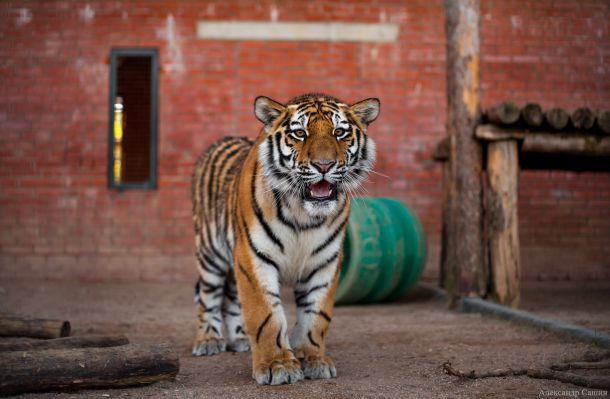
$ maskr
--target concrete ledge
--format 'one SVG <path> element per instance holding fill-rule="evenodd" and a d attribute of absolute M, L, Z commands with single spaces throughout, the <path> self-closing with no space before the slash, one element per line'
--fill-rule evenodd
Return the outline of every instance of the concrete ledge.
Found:
<path fill-rule="evenodd" d="M 610 334 L 596 331 L 551 319 L 547 319 L 525 311 L 513 309 L 478 298 L 464 298 L 461 302 L 463 312 L 468 313 L 478 313 L 498 317 L 510 321 L 523 323 L 583 341 L 593 343 L 601 347 L 610 348 Z"/>
<path fill-rule="evenodd" d="M 331 22 L 327 23 L 305 22 L 255 22 L 233 21 L 199 21 L 197 25 L 197 38 L 201 39 L 224 40 L 256 40 L 279 41 L 316 41 L 339 42 L 373 42 L 384 43 L 397 42 L 399 35 L 399 25 L 390 23 L 337 23 Z"/>

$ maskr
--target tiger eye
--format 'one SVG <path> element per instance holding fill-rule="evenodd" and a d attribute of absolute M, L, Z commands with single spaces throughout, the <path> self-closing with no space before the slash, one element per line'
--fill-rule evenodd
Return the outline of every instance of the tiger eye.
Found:
<path fill-rule="evenodd" d="M 345 130 L 341 128 L 336 128 L 338 129 L 335 129 L 334 133 L 336 136 L 340 136 L 345 133 Z"/>
<path fill-rule="evenodd" d="M 306 136 L 306 132 L 304 130 L 300 129 L 299 130 L 293 131 L 292 134 L 299 138 L 304 138 Z"/>

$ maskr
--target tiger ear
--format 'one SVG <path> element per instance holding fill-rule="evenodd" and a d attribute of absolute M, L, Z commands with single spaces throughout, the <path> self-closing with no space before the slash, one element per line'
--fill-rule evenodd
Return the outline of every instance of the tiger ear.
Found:
<path fill-rule="evenodd" d="M 379 99 L 375 98 L 369 98 L 358 102 L 350 106 L 350 108 L 355 115 L 362 121 L 362 123 L 368 126 L 371 123 L 378 117 L 380 110 L 380 103 Z"/>
<path fill-rule="evenodd" d="M 258 120 L 264 124 L 268 126 L 272 125 L 275 120 L 283 113 L 286 108 L 285 106 L 267 97 L 263 96 L 260 96 L 255 99 L 254 106 L 254 112 Z"/>

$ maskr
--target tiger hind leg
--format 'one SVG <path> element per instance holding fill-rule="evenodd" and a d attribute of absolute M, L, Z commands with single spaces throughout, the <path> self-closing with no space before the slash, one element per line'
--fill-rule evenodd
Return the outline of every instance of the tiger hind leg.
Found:
<path fill-rule="evenodd" d="M 234 352 L 246 352 L 250 351 L 250 344 L 249 339 L 244 328 L 244 324 L 235 279 L 234 272 L 230 270 L 227 277 L 224 292 L 224 296 L 222 304 L 222 310 L 228 337 L 227 349 Z"/>
<path fill-rule="evenodd" d="M 197 305 L 197 309 L 199 322 L 194 345 L 191 353 L 196 356 L 213 355 L 226 350 L 226 346 L 222 331 L 223 319 L 222 321 L 221 307 L 224 294 L 224 288 L 227 275 L 228 267 L 223 267 L 222 263 L 214 260 L 210 257 L 199 252 L 198 257 L 200 276 L 195 286 L 195 293 L 194 298 Z"/>

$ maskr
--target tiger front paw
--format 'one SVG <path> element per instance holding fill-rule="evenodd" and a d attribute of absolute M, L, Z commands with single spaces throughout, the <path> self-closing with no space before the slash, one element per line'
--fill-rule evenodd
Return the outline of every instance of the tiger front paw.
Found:
<path fill-rule="evenodd" d="M 208 338 L 204 339 L 197 339 L 194 344 L 192 351 L 193 356 L 208 356 L 217 354 L 226 350 L 226 345 L 224 339 L 220 338 Z"/>
<path fill-rule="evenodd" d="M 304 376 L 303 372 L 300 367 L 299 361 L 294 357 L 292 358 L 286 358 L 273 360 L 270 364 L 260 364 L 256 366 L 253 371 L 253 377 L 259 385 L 278 385 L 294 383 L 298 381 L 303 380 Z"/>
<path fill-rule="evenodd" d="M 337 374 L 336 369 L 332 360 L 330 357 L 312 356 L 301 359 L 301 367 L 303 371 L 304 377 L 307 379 L 326 379 L 335 378 Z"/>

